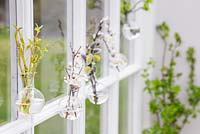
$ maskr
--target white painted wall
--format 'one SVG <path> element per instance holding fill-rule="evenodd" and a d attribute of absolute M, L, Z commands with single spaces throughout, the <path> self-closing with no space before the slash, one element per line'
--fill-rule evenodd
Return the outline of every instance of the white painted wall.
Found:
<path fill-rule="evenodd" d="M 175 31 L 179 32 L 182 37 L 183 41 L 183 46 L 181 50 L 182 54 L 182 58 L 178 60 L 178 66 L 177 70 L 184 72 L 183 78 L 179 81 L 182 86 L 184 90 L 185 89 L 187 85 L 187 78 L 186 80 L 188 70 L 188 66 L 185 61 L 185 51 L 189 46 L 193 46 L 196 50 L 197 62 L 196 70 L 197 68 L 196 75 L 197 76 L 196 83 L 197 81 L 200 86 L 200 59 L 199 61 L 200 53 L 200 7 L 199 9 L 200 4 L 200 0 L 155 0 L 156 2 L 156 7 L 155 12 L 156 10 L 155 24 L 158 24 L 165 20 L 170 26 L 173 33 Z M 194 120 L 191 121 L 191 124 L 185 126 L 184 130 L 183 130 L 182 134 L 199 134 L 200 132 L 200 116 L 198 119 Z M 162 48 L 163 44 L 155 32 L 155 37 L 154 54 L 153 54 L 156 59 L 159 60 L 161 59 Z M 183 101 L 187 99 L 184 92 L 182 92 L 180 96 Z M 155 76 L 159 74 L 155 72 Z"/>
<path fill-rule="evenodd" d="M 136 20 L 138 25 L 141 29 L 141 34 L 139 38 L 138 38 L 134 41 L 135 43 L 135 57 L 134 55 L 135 60 L 135 64 L 138 64 L 142 66 L 140 67 L 145 67 L 146 64 L 150 57 L 152 57 L 153 53 L 153 49 L 155 37 L 153 33 L 155 33 L 155 28 L 154 30 L 155 22 L 155 10 L 156 4 L 155 4 L 151 6 L 151 10 L 149 12 L 145 12 L 141 11 L 136 14 Z M 145 128 L 146 128 L 150 127 L 151 123 L 151 116 L 148 109 L 148 102 L 149 98 L 148 94 L 144 93 L 143 90 L 144 85 L 143 84 L 143 79 L 142 79 L 140 74 L 138 74 L 135 78 L 134 84 L 135 84 L 134 88 L 135 92 L 134 97 L 136 98 L 134 103 L 135 107 L 134 106 L 135 110 L 134 113 L 136 115 L 134 120 L 137 125 L 134 125 L 138 127 L 136 128 L 134 128 L 134 134 L 141 134 L 142 130 Z"/>

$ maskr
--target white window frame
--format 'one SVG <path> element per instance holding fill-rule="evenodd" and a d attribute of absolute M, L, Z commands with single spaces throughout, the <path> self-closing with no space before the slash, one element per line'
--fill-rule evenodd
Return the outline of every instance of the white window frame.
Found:
<path fill-rule="evenodd" d="M 134 42 L 129 42 L 129 58 L 130 64 L 123 70 L 117 74 L 113 75 L 113 69 L 108 66 L 108 62 L 106 57 L 104 57 L 103 78 L 98 81 L 105 83 L 100 88 L 105 89 L 109 87 L 109 94 L 110 98 L 106 104 L 102 105 L 101 112 L 101 134 L 118 134 L 118 126 L 119 92 L 119 81 L 129 77 L 129 103 L 130 108 L 129 111 L 129 121 L 128 134 L 139 134 L 137 130 L 135 130 L 137 126 L 138 112 L 136 109 L 138 108 L 137 104 L 140 98 L 136 95 L 137 81 L 136 83 L 134 77 L 141 69 L 140 65 L 134 62 L 134 58 L 139 58 L 135 56 Z M 17 66 L 17 59 L 11 58 L 11 106 L 12 110 L 11 115 L 11 122 L 8 123 L 0 127 L 0 134 L 14 134 L 27 133 L 34 134 L 34 127 L 53 117 L 57 115 L 59 107 L 58 106 L 59 101 L 64 97 L 62 96 L 54 99 L 47 103 L 41 113 L 33 115 L 31 118 L 32 122 L 22 118 L 17 119 L 17 109 L 15 103 L 18 91 L 22 87 Z M 86 44 L 86 0 L 67 0 L 67 43 L 72 42 L 76 48 L 81 45 Z M 11 34 L 10 38 L 11 46 L 11 57 L 16 57 L 17 55 L 16 51 L 16 47 L 14 39 L 13 34 L 15 30 L 11 25 L 15 24 L 23 27 L 24 35 L 27 38 L 33 38 L 33 24 L 34 20 L 33 11 L 33 0 L 9 0 L 10 5 L 10 30 Z M 119 52 L 120 40 L 120 0 L 104 0 L 105 2 L 104 16 L 109 16 L 112 30 L 114 30 L 115 36 L 114 42 L 115 42 Z M 84 107 L 84 111 L 79 119 L 75 121 L 67 121 L 67 134 L 85 134 L 85 105 Z M 86 89 L 89 87 L 87 85 L 82 89 Z M 69 55 L 69 49 L 67 49 L 68 53 Z M 81 93 L 84 95 L 84 92 Z M 136 114 L 132 113 L 136 112 Z"/>

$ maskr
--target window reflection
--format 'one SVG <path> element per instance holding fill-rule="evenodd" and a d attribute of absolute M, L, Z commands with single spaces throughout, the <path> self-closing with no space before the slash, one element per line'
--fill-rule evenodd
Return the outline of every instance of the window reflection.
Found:
<path fill-rule="evenodd" d="M 50 46 L 48 54 L 44 59 L 40 65 L 38 71 L 36 78 L 36 86 L 40 89 L 41 89 L 44 94 L 46 99 L 48 100 L 56 97 L 63 94 L 65 89 L 63 79 L 65 72 L 64 73 L 64 68 L 66 64 L 66 50 L 65 46 L 66 46 L 65 42 L 66 32 L 66 0 L 46 1 L 48 0 L 34 0 L 34 22 L 38 24 L 39 25 L 43 25 L 44 27 L 41 33 L 41 35 L 44 39 L 43 43 L 48 45 Z"/>
<path fill-rule="evenodd" d="M 10 117 L 10 54 L 9 29 L 9 6 L 8 0 L 1 0 L 0 3 L 0 124 L 5 123 L 3 122 L 9 121 Z"/>
<path fill-rule="evenodd" d="M 47 101 L 63 94 L 65 90 L 65 86 L 63 78 L 64 78 L 65 74 L 66 56 L 67 55 L 66 50 L 66 33 L 67 1 L 65 0 L 34 0 L 34 22 L 38 24 L 39 25 L 43 25 L 44 27 L 41 34 L 44 40 L 43 41 L 44 44 L 48 44 L 50 46 L 48 54 L 45 57 L 42 61 L 37 71 L 38 71 L 37 74 L 35 83 L 36 87 L 42 91 Z M 66 121 L 61 118 L 57 116 L 35 127 L 35 133 L 38 134 L 62 134 L 66 133 L 65 131 L 66 125 Z"/>

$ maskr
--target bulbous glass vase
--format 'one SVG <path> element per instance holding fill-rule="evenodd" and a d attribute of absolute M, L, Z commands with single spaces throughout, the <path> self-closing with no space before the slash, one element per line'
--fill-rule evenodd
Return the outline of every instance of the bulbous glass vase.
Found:
<path fill-rule="evenodd" d="M 27 74 L 22 74 L 21 76 L 24 88 L 20 91 L 18 95 L 18 99 L 16 103 L 18 107 L 18 108 L 21 113 L 26 115 L 40 113 L 43 108 L 45 104 L 45 100 L 44 96 L 39 90 L 34 87 L 34 79 L 35 73 L 25 73 Z"/>
<path fill-rule="evenodd" d="M 110 56 L 109 55 L 110 66 L 114 68 L 118 68 L 117 69 L 118 72 L 125 68 L 127 66 L 128 62 L 128 60 L 125 55 L 124 55 L 120 53 L 116 53 L 118 52 L 114 53 Z"/>
<path fill-rule="evenodd" d="M 62 99 L 59 104 L 60 110 L 59 115 L 63 118 L 70 120 L 74 120 L 78 119 L 80 115 L 83 110 L 83 100 L 80 98 L 76 96 L 67 95 L 67 96 Z"/>
<path fill-rule="evenodd" d="M 97 88 L 104 89 L 100 87 L 103 86 L 101 84 L 97 84 L 97 86 L 96 87 L 92 87 L 91 85 L 91 89 L 90 87 L 87 97 L 91 103 L 99 105 L 105 103 L 108 99 L 109 96 L 107 90 L 106 89 L 104 90 L 94 90 L 94 88 L 97 89 Z"/>
<path fill-rule="evenodd" d="M 132 40 L 138 38 L 140 35 L 140 26 L 139 28 L 135 21 L 129 21 L 129 22 L 123 25 L 122 30 L 124 37 L 128 40 Z"/>

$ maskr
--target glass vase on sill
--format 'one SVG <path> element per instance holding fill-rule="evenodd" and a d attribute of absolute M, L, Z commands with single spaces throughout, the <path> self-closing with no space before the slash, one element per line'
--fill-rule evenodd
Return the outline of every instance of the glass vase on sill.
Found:
<path fill-rule="evenodd" d="M 74 120 L 78 119 L 80 115 L 83 110 L 83 101 L 78 95 L 80 87 L 80 86 L 75 85 L 71 84 L 70 83 L 69 88 L 70 90 L 67 96 L 66 96 L 62 99 L 61 100 L 59 104 L 60 109 L 59 114 L 61 117 L 69 120 Z"/>
<path fill-rule="evenodd" d="M 35 114 L 41 112 L 45 104 L 45 100 L 44 96 L 39 90 L 34 87 L 34 83 L 35 73 L 27 72 L 29 73 L 22 74 L 21 76 L 22 80 L 23 88 L 19 93 L 18 95 L 18 99 L 16 103 L 20 112 L 25 115 Z"/>

